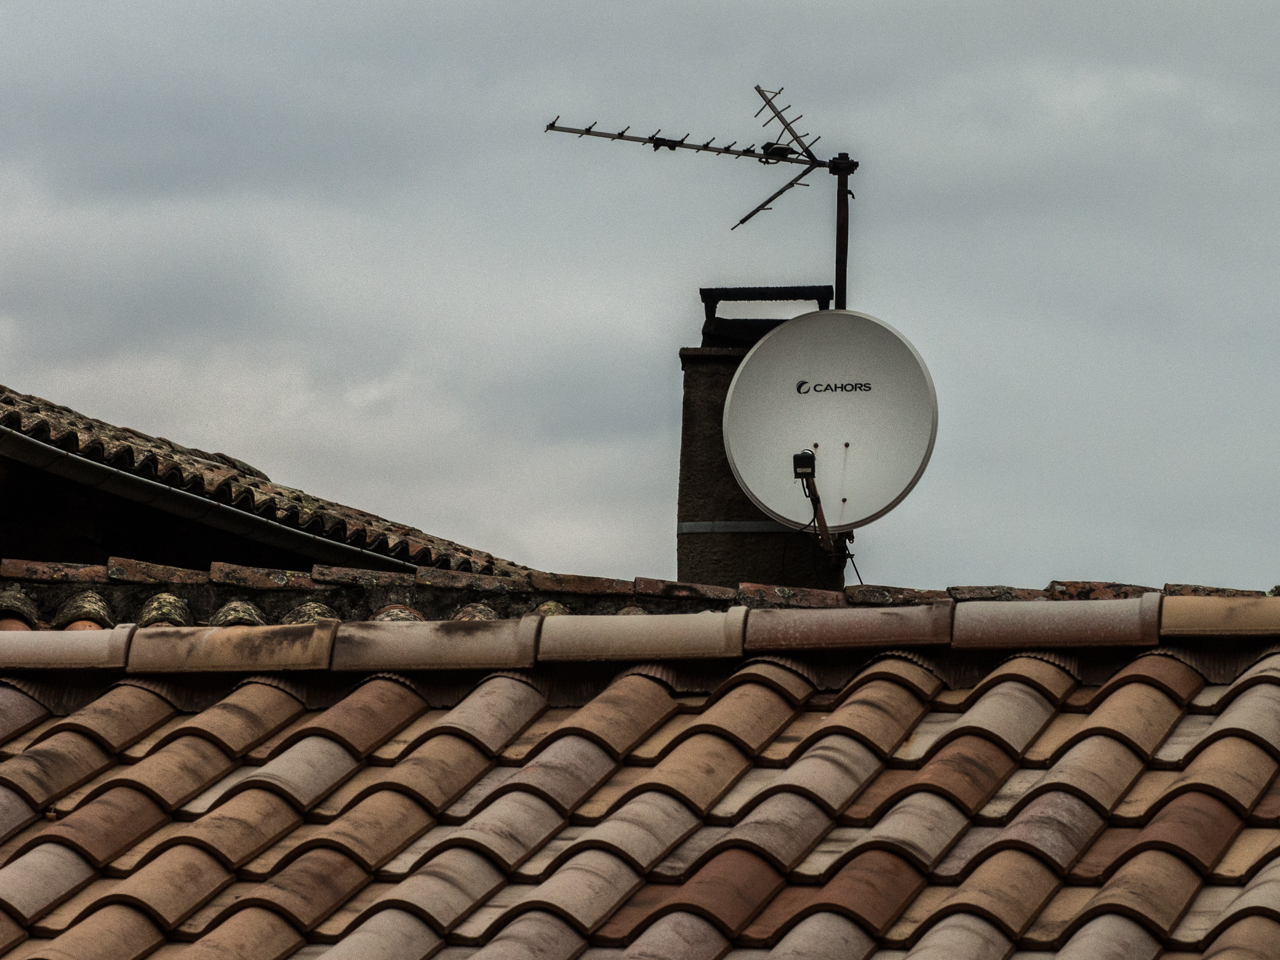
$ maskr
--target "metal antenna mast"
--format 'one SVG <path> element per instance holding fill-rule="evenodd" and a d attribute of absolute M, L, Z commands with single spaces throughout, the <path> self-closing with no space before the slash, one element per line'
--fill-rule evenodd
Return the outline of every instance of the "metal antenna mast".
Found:
<path fill-rule="evenodd" d="M 679 139 L 660 137 L 661 129 L 646 137 L 629 134 L 630 126 L 616 133 L 596 130 L 596 122 L 584 128 L 573 128 L 559 125 L 557 116 L 545 129 L 551 131 L 645 144 L 657 151 L 663 148 L 671 150 L 684 149 L 738 158 L 750 158 L 764 164 L 786 163 L 802 165 L 805 169 L 743 217 L 731 230 L 744 224 L 760 212 L 772 209 L 769 205 L 793 187 L 809 185 L 801 182 L 816 169 L 826 169 L 837 178 L 837 210 L 834 301 L 835 309 L 846 309 L 849 212 L 848 201 L 853 195 L 848 188 L 848 177 L 858 169 L 858 163 L 843 152 L 828 160 L 820 160 L 811 149 L 821 138 L 798 133 L 795 126 L 803 115 L 790 118 L 785 114 L 792 106 L 779 107 L 775 102 L 783 90 L 768 91 L 758 85 L 754 88 L 764 102 L 756 116 L 769 112 L 763 125 L 766 129 L 777 120 L 780 128 L 775 140 L 739 149 L 736 140 L 724 146 L 714 146 L 714 137 L 704 142 L 689 142 L 689 133 Z"/>

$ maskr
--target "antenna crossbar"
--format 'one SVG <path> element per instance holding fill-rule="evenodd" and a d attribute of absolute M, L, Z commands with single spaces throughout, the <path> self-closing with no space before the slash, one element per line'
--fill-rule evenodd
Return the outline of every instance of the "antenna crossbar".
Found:
<path fill-rule="evenodd" d="M 547 132 L 562 132 L 581 136 L 588 136 L 650 145 L 655 151 L 665 148 L 670 150 L 683 149 L 757 160 L 766 163 L 783 162 L 809 166 L 825 167 L 826 163 L 807 156 L 793 156 L 776 150 L 770 151 L 767 145 L 758 150 L 753 147 L 735 150 L 732 145 L 724 147 L 711 146 L 715 138 L 702 143 L 687 143 L 688 134 L 681 140 L 659 137 L 660 130 L 647 138 L 628 134 L 629 127 L 617 133 L 595 130 L 593 124 L 585 128 L 575 128 L 559 125 L 558 119 L 545 126 Z"/>
<path fill-rule="evenodd" d="M 823 164 L 814 163 L 809 166 L 785 185 L 752 210 L 730 229 L 733 230 L 747 222 L 757 214 L 770 209 L 769 204 L 793 187 L 809 185 L 799 182 Z"/>

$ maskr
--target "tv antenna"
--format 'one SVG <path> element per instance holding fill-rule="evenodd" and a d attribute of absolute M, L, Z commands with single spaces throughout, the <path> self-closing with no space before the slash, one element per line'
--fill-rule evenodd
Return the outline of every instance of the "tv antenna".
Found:
<path fill-rule="evenodd" d="M 731 230 L 745 224 L 759 213 L 772 209 L 770 204 L 795 186 L 809 186 L 802 181 L 817 169 L 826 169 L 837 178 L 837 207 L 834 300 L 834 309 L 846 309 L 849 211 L 848 201 L 853 195 L 848 187 L 848 178 L 860 165 L 843 152 L 827 160 L 820 160 L 812 149 L 821 138 L 799 133 L 795 126 L 804 116 L 787 117 L 791 105 L 779 107 L 777 101 L 783 90 L 769 91 L 756 84 L 755 90 L 764 102 L 755 117 L 769 111 L 763 126 L 767 129 L 776 121 L 779 125 L 775 140 L 739 149 L 736 140 L 724 146 L 714 146 L 715 137 L 703 142 L 690 142 L 690 133 L 679 139 L 660 137 L 661 129 L 646 137 L 629 134 L 630 126 L 615 133 L 595 129 L 596 121 L 584 128 L 573 128 L 559 125 L 559 116 L 544 128 L 549 132 L 558 132 L 645 144 L 657 151 L 665 148 L 672 151 L 683 149 L 723 156 L 754 159 L 763 164 L 785 163 L 805 166 L 801 172 L 743 217 Z"/>

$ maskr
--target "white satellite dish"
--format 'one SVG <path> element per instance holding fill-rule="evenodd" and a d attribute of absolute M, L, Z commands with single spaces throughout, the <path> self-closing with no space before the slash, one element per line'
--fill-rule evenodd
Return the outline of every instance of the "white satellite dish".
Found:
<path fill-rule="evenodd" d="M 937 426 L 937 401 L 932 379 L 919 353 L 897 330 L 871 316 L 847 310 L 829 310 L 803 314 L 770 331 L 746 355 L 730 384 L 724 409 L 723 432 L 728 461 L 741 487 L 762 511 L 786 525 L 799 530 L 815 524 L 815 510 L 793 468 L 793 455 L 810 450 L 814 453 L 814 478 L 830 532 L 846 532 L 883 516 L 903 500 L 922 476 L 934 446 Z"/>

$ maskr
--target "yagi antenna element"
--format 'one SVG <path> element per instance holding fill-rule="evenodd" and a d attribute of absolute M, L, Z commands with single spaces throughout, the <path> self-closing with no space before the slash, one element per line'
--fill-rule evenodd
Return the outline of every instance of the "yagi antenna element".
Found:
<path fill-rule="evenodd" d="M 783 88 L 769 92 L 758 85 L 754 88 L 764 103 L 756 115 L 767 114 L 763 125 L 767 130 L 773 122 L 778 124 L 774 140 L 739 148 L 736 140 L 724 146 L 714 146 L 715 137 L 704 142 L 690 141 L 689 133 L 679 139 L 661 137 L 661 128 L 648 137 L 629 134 L 630 125 L 615 133 L 596 129 L 595 122 L 584 128 L 560 126 L 558 117 L 546 126 L 545 130 L 649 145 L 656 151 L 681 149 L 737 158 L 750 158 L 764 164 L 788 163 L 803 166 L 804 170 L 744 216 L 731 230 L 744 224 L 761 212 L 772 209 L 770 204 L 795 186 L 809 186 L 802 181 L 815 170 L 826 169 L 837 178 L 837 213 L 834 300 L 834 309 L 846 308 L 849 215 L 848 200 L 853 196 L 848 187 L 848 178 L 860 165 L 843 152 L 827 160 L 819 159 L 812 148 L 820 138 L 797 132 L 796 125 L 803 116 L 788 117 L 787 112 L 793 107 L 777 105 Z"/>

